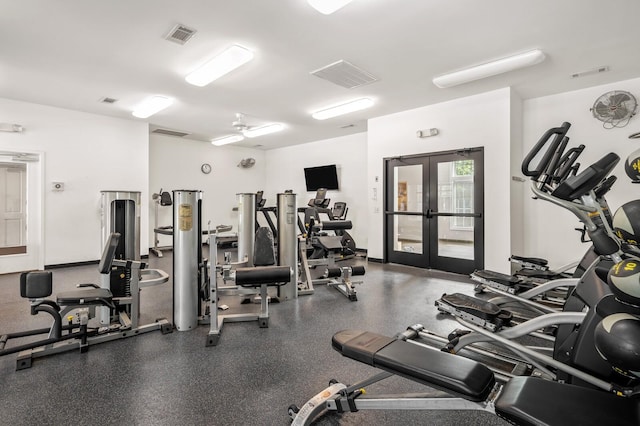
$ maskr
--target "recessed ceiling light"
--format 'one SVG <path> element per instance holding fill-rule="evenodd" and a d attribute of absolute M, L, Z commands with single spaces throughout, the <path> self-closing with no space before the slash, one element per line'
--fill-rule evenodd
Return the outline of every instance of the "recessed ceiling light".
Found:
<path fill-rule="evenodd" d="M 186 81 L 191 84 L 202 87 L 221 77 L 253 59 L 254 54 L 250 50 L 238 45 L 232 45 L 203 65 L 185 77 Z"/>
<path fill-rule="evenodd" d="M 279 123 L 273 123 L 257 127 L 249 128 L 243 131 L 244 136 L 251 138 L 269 134 L 280 131 L 284 129 L 283 125 Z"/>
<path fill-rule="evenodd" d="M 146 99 L 136 107 L 136 108 L 132 113 L 135 117 L 142 118 L 146 118 L 168 107 L 173 103 L 173 99 L 163 96 L 156 95 Z"/>
<path fill-rule="evenodd" d="M 333 13 L 341 8 L 345 6 L 353 0 L 308 0 L 309 4 L 318 11 L 326 15 Z"/>
<path fill-rule="evenodd" d="M 537 64 L 541 62 L 545 59 L 544 53 L 539 50 L 532 50 L 524 53 L 511 56 L 458 71 L 453 72 L 433 78 L 433 84 L 440 88 L 446 88 L 481 79 Z"/>
<path fill-rule="evenodd" d="M 318 120 L 322 120 L 338 116 L 365 109 L 370 107 L 374 104 L 372 100 L 367 98 L 362 98 L 346 103 L 331 107 L 312 113 L 313 118 Z"/>
<path fill-rule="evenodd" d="M 235 135 L 230 135 L 223 137 L 211 140 L 211 143 L 216 146 L 220 146 L 237 142 L 244 140 L 244 136 L 239 134 L 233 134 Z"/>

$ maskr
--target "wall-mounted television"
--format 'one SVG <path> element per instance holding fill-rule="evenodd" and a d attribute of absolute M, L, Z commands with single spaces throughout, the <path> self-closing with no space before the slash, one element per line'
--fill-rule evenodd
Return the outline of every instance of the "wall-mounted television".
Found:
<path fill-rule="evenodd" d="M 306 187 L 308 192 L 316 191 L 321 188 L 325 188 L 328 190 L 339 190 L 336 164 L 333 165 L 329 165 L 316 167 L 304 168 Z"/>

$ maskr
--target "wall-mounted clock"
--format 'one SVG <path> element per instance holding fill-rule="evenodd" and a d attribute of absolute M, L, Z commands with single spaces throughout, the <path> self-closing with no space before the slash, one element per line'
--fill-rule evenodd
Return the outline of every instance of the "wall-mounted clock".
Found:
<path fill-rule="evenodd" d="M 201 169 L 202 173 L 207 174 L 209 174 L 212 170 L 212 169 L 211 165 L 207 163 L 203 163 L 201 166 Z"/>

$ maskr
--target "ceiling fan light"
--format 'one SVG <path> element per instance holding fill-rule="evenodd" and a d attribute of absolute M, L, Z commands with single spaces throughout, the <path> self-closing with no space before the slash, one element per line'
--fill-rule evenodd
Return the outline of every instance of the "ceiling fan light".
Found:
<path fill-rule="evenodd" d="M 508 72 L 540 63 L 545 60 L 545 54 L 540 50 L 537 49 L 507 57 L 494 61 L 446 74 L 433 78 L 433 84 L 440 88 L 447 88 L 477 80 Z"/>
<path fill-rule="evenodd" d="M 253 52 L 239 45 L 232 45 L 216 56 L 185 77 L 185 80 L 189 83 L 201 87 L 205 86 L 253 59 Z"/>
<path fill-rule="evenodd" d="M 362 98 L 347 103 L 335 106 L 311 113 L 313 118 L 319 120 L 323 120 L 365 109 L 370 107 L 374 104 L 372 100 L 368 98 Z"/>
<path fill-rule="evenodd" d="M 272 123 L 258 127 L 249 128 L 243 131 L 244 136 L 251 138 L 265 135 L 284 130 L 284 125 L 279 123 Z"/>
<path fill-rule="evenodd" d="M 353 0 L 308 0 L 309 5 L 310 5 L 318 11 L 323 14 L 327 15 L 331 14 L 345 6 Z"/>
<path fill-rule="evenodd" d="M 134 116 L 140 118 L 147 118 L 170 106 L 173 102 L 173 99 L 164 96 L 156 95 L 146 99 L 136 107 L 132 114 Z"/>
<path fill-rule="evenodd" d="M 234 134 L 211 140 L 211 143 L 216 146 L 220 146 L 237 142 L 244 140 L 244 136 L 239 134 Z"/>

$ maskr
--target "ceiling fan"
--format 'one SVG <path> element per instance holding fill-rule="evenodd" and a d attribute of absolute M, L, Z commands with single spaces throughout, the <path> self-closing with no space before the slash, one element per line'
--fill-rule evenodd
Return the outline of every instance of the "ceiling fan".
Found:
<path fill-rule="evenodd" d="M 236 120 L 232 122 L 232 126 L 238 133 L 225 136 L 211 140 L 212 144 L 219 146 L 241 141 L 246 137 L 251 138 L 260 136 L 280 131 L 284 129 L 284 125 L 280 123 L 272 123 L 256 126 L 250 126 L 246 121 L 246 115 L 242 113 L 236 113 Z"/>

